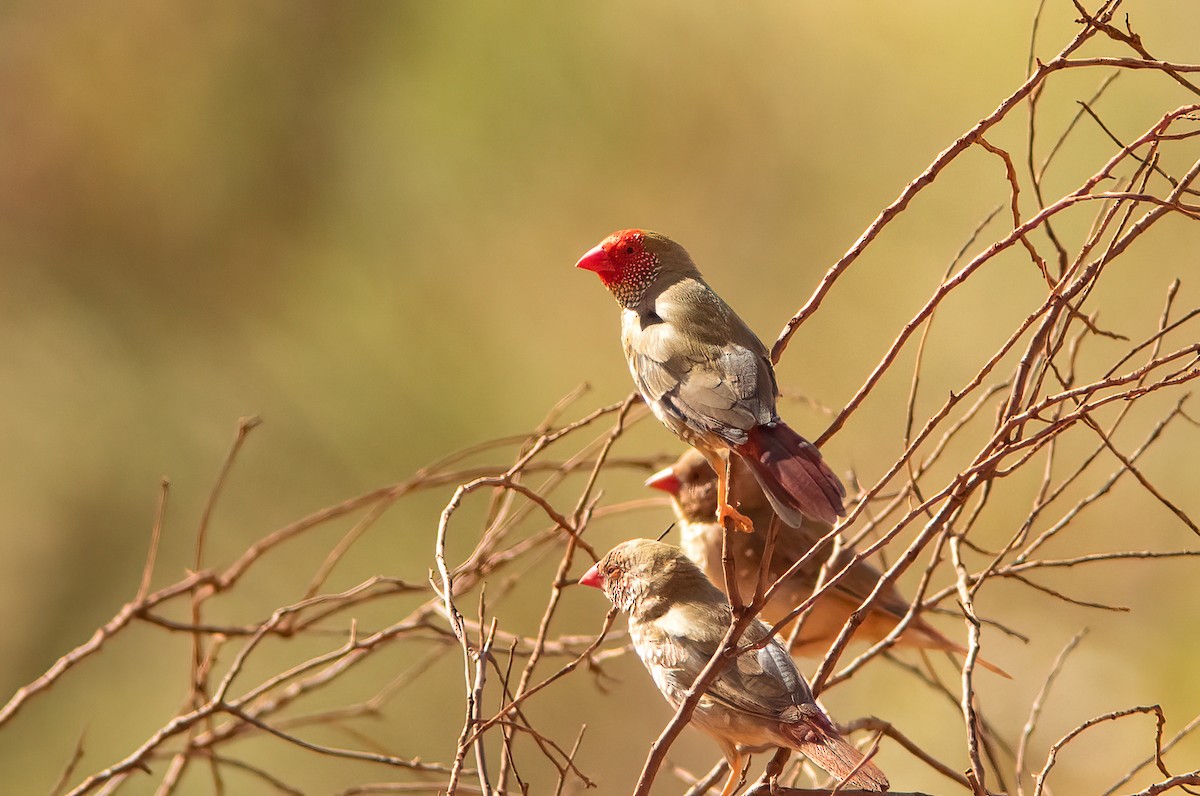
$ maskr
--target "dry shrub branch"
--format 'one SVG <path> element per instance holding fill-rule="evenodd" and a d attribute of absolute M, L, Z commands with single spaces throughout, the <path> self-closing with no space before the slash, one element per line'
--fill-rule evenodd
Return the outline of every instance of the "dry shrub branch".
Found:
<path fill-rule="evenodd" d="M 974 228 L 922 306 L 901 326 L 876 363 L 854 362 L 867 373 L 860 387 L 837 411 L 819 441 L 856 432 L 855 418 L 887 377 L 910 380 L 899 454 L 889 466 L 864 474 L 848 516 L 805 557 L 832 562 L 837 545 L 855 545 L 856 560 L 886 561 L 884 576 L 834 640 L 811 680 L 818 695 L 851 681 L 866 668 L 896 663 L 891 676 L 916 678 L 931 700 L 957 704 L 966 770 L 915 743 L 911 722 L 865 717 L 847 725 L 867 746 L 910 759 L 952 782 L 954 791 L 1044 794 L 1053 783 L 1056 763 L 1078 738 L 1113 722 L 1146 722 L 1146 757 L 1114 758 L 1112 794 L 1135 780 L 1142 795 L 1200 786 L 1200 771 L 1174 771 L 1163 756 L 1199 725 L 1195 718 L 1164 742 L 1168 718 L 1157 705 L 1133 705 L 1096 714 L 1051 743 L 1037 732 L 1045 705 L 1082 637 L 1073 638 L 1049 672 L 1015 672 L 1042 682 L 1023 727 L 1009 732 L 989 720 L 976 690 L 976 669 L 988 624 L 1019 637 L 1036 631 L 977 614 L 978 597 L 1001 583 L 1019 584 L 1028 600 L 1122 610 L 1055 581 L 1066 570 L 1200 555 L 1197 522 L 1139 464 L 1166 433 L 1195 433 L 1186 390 L 1200 374 L 1199 308 L 1178 308 L 1179 280 L 1164 284 L 1162 313 L 1139 324 L 1132 338 L 1102 325 L 1097 289 L 1118 263 L 1136 270 L 1142 245 L 1166 223 L 1200 221 L 1200 90 L 1194 78 L 1200 65 L 1158 60 L 1110 0 L 1091 13 L 1080 4 L 1077 34 L 1049 61 L 1031 56 L 1026 81 L 943 151 L 885 207 L 785 325 L 772 350 L 775 362 L 868 248 L 886 246 L 888 227 L 960 160 L 979 152 L 996 159 L 997 207 Z M 243 754 L 239 740 L 267 736 L 309 754 L 312 766 L 368 763 L 376 773 L 345 793 L 576 791 L 599 783 L 645 795 L 657 778 L 676 777 L 701 794 L 722 778 L 722 765 L 702 777 L 663 763 L 705 689 L 738 647 L 740 633 L 780 585 L 763 576 L 755 594 L 735 596 L 738 620 L 681 708 L 653 744 L 640 767 L 585 772 L 577 760 L 587 745 L 586 724 L 607 716 L 585 716 L 573 738 L 539 727 L 532 705 L 569 699 L 571 690 L 605 688 L 604 663 L 624 651 L 610 611 L 592 635 L 562 631 L 561 604 L 579 573 L 601 553 L 587 535 L 596 518 L 644 508 L 647 502 L 606 503 L 604 479 L 620 467 L 647 471 L 674 457 L 668 446 L 657 457 L 622 454 L 624 432 L 647 414 L 634 395 L 564 421 L 589 394 L 581 388 L 557 403 L 530 434 L 485 442 L 432 463 L 406 480 L 353 497 L 264 535 L 232 561 L 214 565 L 205 549 L 210 519 L 256 419 L 242 420 L 197 528 L 193 571 L 170 585 L 152 588 L 169 487 L 165 480 L 143 575 L 131 602 L 0 708 L 0 728 L 20 723 L 22 708 L 66 677 L 88 677 L 85 664 L 139 624 L 190 638 L 190 688 L 177 711 L 119 760 L 82 775 L 87 740 L 82 740 L 53 791 L 67 794 L 114 793 L 133 777 L 154 777 L 158 794 L 174 793 L 187 778 L 207 778 L 219 794 L 231 773 L 255 778 L 267 792 L 303 793 L 303 785 Z M 936 334 L 970 334 L 936 325 L 940 309 L 1012 249 L 1044 285 L 1043 293 L 994 350 L 978 349 L 977 369 L 927 413 L 926 343 Z M 360 539 L 395 504 L 424 491 L 450 488 L 454 492 L 426 535 L 430 580 L 410 583 L 372 572 L 351 588 L 331 592 L 325 584 Z M 370 716 L 396 716 L 388 707 L 430 668 L 451 666 L 461 671 L 461 688 L 443 698 L 463 716 L 459 732 L 436 740 L 443 753 L 431 762 L 403 749 L 381 750 L 363 727 Z M 288 546 L 317 544 L 315 531 L 349 516 L 357 519 L 314 572 L 294 583 L 294 600 L 239 624 L 213 621 L 216 600 L 224 616 L 263 562 Z M 1095 550 L 1080 520 L 1124 482 L 1173 516 L 1179 545 L 1163 549 Z M 960 616 L 967 652 L 955 684 L 892 657 L 892 646 L 922 611 Z M 1180 101 L 1127 141 L 1104 122 L 1103 99 L 1118 75 L 1167 83 Z M 849 660 L 847 647 L 882 589 L 911 570 L 920 577 L 907 617 L 885 638 Z M 1104 131 L 1112 149 L 1070 190 L 1054 198 L 1047 188 L 1047 171 L 1088 124 Z M 1062 75 L 1094 72 L 1099 86 L 1060 131 L 1040 122 L 1047 88 Z M 371 698 L 336 704 L 317 698 L 348 678 L 379 677 L 363 663 L 398 647 L 411 651 L 412 667 L 370 683 Z M 545 557 L 557 558 L 538 620 L 516 620 L 505 601 L 515 582 Z M 997 504 L 1022 499 L 1008 479 L 1019 474 L 1037 483 L 1024 517 L 998 548 L 977 540 Z M 266 675 L 255 665 L 268 642 L 298 646 L 304 639 L 325 649 Z M 804 762 L 778 757 L 769 770 L 782 784 L 827 787 Z M 356 612 L 373 603 L 404 607 L 390 625 L 370 631 L 357 627 Z M 801 618 L 850 571 L 826 566 L 818 589 L 791 614 Z M 1118 432 L 1138 416 L 1150 430 L 1132 447 Z M 346 748 L 311 741 L 317 729 L 332 729 L 351 741 Z M 554 772 L 553 782 L 529 779 L 535 758 Z M 1104 363 L 1080 355 L 1092 340 L 1103 340 Z M 483 504 L 482 521 L 459 514 L 471 503 Z M 1066 439 L 1085 441 L 1085 455 L 1067 452 Z M 1007 151 L 1000 140 L 1023 140 L 1026 151 Z M 905 354 L 913 356 L 911 374 L 899 372 Z M 1081 216 L 1090 220 L 1085 233 L 1072 232 Z M 1084 57 L 1084 45 L 1109 53 Z"/>

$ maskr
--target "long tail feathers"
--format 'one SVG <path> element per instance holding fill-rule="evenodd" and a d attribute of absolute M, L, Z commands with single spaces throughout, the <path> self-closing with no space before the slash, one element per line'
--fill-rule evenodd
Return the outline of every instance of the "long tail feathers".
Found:
<path fill-rule="evenodd" d="M 791 527 L 799 527 L 805 515 L 832 526 L 845 512 L 843 501 L 845 490 L 838 478 L 823 460 L 818 449 L 780 420 L 750 429 L 747 441 L 733 449 L 749 466 L 778 515 Z"/>
<path fill-rule="evenodd" d="M 829 774 L 839 780 L 845 780 L 847 787 L 870 791 L 885 792 L 889 789 L 889 782 L 886 776 L 879 768 L 869 761 L 864 762 L 863 757 L 859 750 L 840 736 L 824 716 L 814 716 L 793 724 L 781 724 L 780 731 L 796 748 Z"/>
<path fill-rule="evenodd" d="M 1012 675 L 1002 668 L 981 657 L 976 657 L 976 663 L 991 672 L 1006 679 L 1013 680 Z M 968 653 L 964 648 L 958 647 L 964 656 Z"/>
<path fill-rule="evenodd" d="M 917 618 L 900 638 L 903 641 L 922 648 L 941 650 L 960 655 L 964 657 L 968 654 L 968 649 L 950 639 L 922 619 Z M 1012 676 L 1005 670 L 980 656 L 976 658 L 976 663 L 995 674 L 1011 680 Z"/>

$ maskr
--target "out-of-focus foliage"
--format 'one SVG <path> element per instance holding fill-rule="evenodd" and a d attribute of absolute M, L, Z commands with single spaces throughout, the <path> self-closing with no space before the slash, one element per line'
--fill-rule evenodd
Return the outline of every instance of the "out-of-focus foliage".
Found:
<path fill-rule="evenodd" d="M 194 525 L 239 415 L 262 415 L 213 522 L 209 558 L 222 561 L 271 528 L 352 494 L 404 477 L 426 461 L 475 441 L 528 430 L 576 383 L 591 382 L 598 403 L 619 399 L 630 387 L 617 340 L 616 307 L 591 276 L 571 270 L 576 256 L 614 228 L 639 225 L 667 232 L 690 248 L 711 281 L 768 342 L 862 229 L 934 155 L 1023 80 L 1033 3 L 637 3 L 545 4 L 373 2 L 11 2 L 0 7 L 0 621 L 0 692 L 6 696 L 103 623 L 136 589 L 161 474 L 173 481 L 159 580 L 174 579 L 191 561 Z M 1132 617 L 1031 606 L 1039 632 L 1028 647 L 1001 640 L 1000 661 L 1018 681 L 986 684 L 982 697 L 1016 727 L 1050 660 L 1083 623 L 1099 623 L 1051 710 L 1066 710 L 1077 692 L 1109 691 L 1106 709 L 1162 700 L 1176 727 L 1200 711 L 1193 563 L 1114 567 L 1121 577 L 1097 587 L 1093 571 L 1071 582 L 1091 599 L 1134 607 Z M 950 185 L 890 231 L 889 262 L 867 256 L 793 343 L 779 374 L 786 387 L 832 407 L 847 400 L 985 212 L 1007 198 L 995 159 L 980 153 L 944 177 Z M 141 629 L 123 648 L 85 663 L 87 684 L 65 685 L 29 711 L 23 732 L 0 730 L 0 778 L 12 794 L 47 791 L 86 726 L 89 771 L 127 753 L 187 694 L 184 640 Z M 1197 305 L 1200 237 L 1177 222 L 1111 280 L 1124 297 L 1105 325 L 1141 339 L 1174 274 L 1183 277 L 1182 306 Z M 637 665 L 622 661 L 610 695 L 563 698 L 568 720 L 591 725 L 580 757 L 594 766 L 608 748 L 637 760 L 669 714 L 656 704 L 645 721 L 618 727 L 619 706 L 655 698 Z M 340 587 L 376 572 L 423 580 L 444 491 L 408 503 L 373 531 Z M 1127 140 L 1184 100 L 1161 75 L 1124 75 L 1097 110 Z M 1196 62 L 1200 6 L 1189 0 L 1138 8 L 1137 29 L 1162 59 Z M 1188 544 L 1174 518 L 1127 482 L 1108 508 L 1098 549 L 1161 533 Z M 1165 442 L 1143 466 L 1163 491 L 1198 513 L 1194 430 Z M 459 726 L 461 710 L 429 690 L 428 702 L 389 714 L 383 736 L 395 753 L 448 754 L 420 746 L 422 721 Z M 842 468 L 869 470 L 896 455 L 894 434 L 878 450 L 865 428 L 904 419 L 881 411 L 834 440 L 826 454 Z M 1060 193 L 1112 143 L 1086 122 L 1047 180 Z M 878 683 L 886 693 L 838 692 L 835 712 L 903 717 L 929 709 Z M 1099 72 L 1056 82 L 1042 122 L 1051 142 L 1076 107 L 1100 82 Z M 947 325 L 973 318 L 979 340 L 993 342 L 1014 320 L 989 313 L 994 296 L 977 289 L 946 310 Z M 931 369 L 947 376 L 976 369 L 974 339 L 931 342 Z M 1038 38 L 1051 53 L 1074 31 L 1071 4 L 1050 1 Z M 662 529 L 666 509 L 609 525 L 597 546 Z M 1038 290 L 1028 263 L 1011 257 L 991 282 L 998 291 Z M 941 704 L 920 741 L 934 746 L 960 731 L 953 710 Z M 685 736 L 678 755 L 697 770 L 716 755 L 703 739 Z M 605 606 L 581 598 L 570 603 L 582 632 L 597 627 Z M 634 436 L 642 451 L 676 450 L 656 429 Z M 294 750 L 256 740 L 257 760 L 294 760 Z M 797 427 L 819 429 L 823 415 L 794 405 Z M 614 498 L 638 495 L 634 480 L 609 487 Z M 345 783 L 313 776 L 313 793 Z M 908 383 L 896 378 L 882 388 L 904 396 Z M 1090 786 L 1085 765 L 1065 765 Z M 1067 714 L 1054 733 L 1086 718 Z M 203 777 L 183 792 L 206 792 Z"/>

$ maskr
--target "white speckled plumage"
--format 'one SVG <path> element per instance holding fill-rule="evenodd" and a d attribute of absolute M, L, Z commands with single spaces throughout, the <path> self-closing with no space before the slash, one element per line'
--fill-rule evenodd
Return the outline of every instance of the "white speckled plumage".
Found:
<path fill-rule="evenodd" d="M 843 512 L 844 489 L 814 446 L 783 423 L 776 413 L 777 384 L 767 348 L 725 301 L 707 284 L 685 249 L 661 234 L 639 230 L 627 230 L 615 233 L 584 255 L 577 265 L 596 272 L 622 307 L 622 344 L 635 385 L 655 416 L 678 437 L 703 452 L 719 471 L 722 450 L 743 457 L 784 521 L 795 528 L 808 515 L 832 524 Z M 749 522 L 726 502 L 720 503 L 722 516 L 732 516 L 740 530 L 750 530 Z"/>

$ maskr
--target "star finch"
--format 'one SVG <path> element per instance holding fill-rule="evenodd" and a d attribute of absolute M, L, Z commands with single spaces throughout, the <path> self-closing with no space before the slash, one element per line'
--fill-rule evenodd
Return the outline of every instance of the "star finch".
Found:
<path fill-rule="evenodd" d="M 579 583 L 602 589 L 615 606 L 629 613 L 629 629 L 634 648 L 668 702 L 678 708 L 695 680 L 719 648 L 732 622 L 732 609 L 726 597 L 678 547 L 650 540 L 637 539 L 622 543 L 609 552 L 580 579 Z M 760 649 L 747 650 L 721 672 L 697 704 L 691 722 L 713 738 L 721 748 L 732 769 L 721 796 L 729 796 L 737 789 L 746 753 L 780 746 L 802 752 L 821 768 L 851 787 L 875 791 L 887 791 L 888 778 L 840 735 L 815 701 L 809 688 L 780 642 L 772 638 Z M 761 642 L 769 633 L 768 627 L 756 619 L 744 632 L 741 643 Z"/>
<path fill-rule="evenodd" d="M 669 467 L 650 477 L 645 484 L 670 493 L 681 534 L 683 552 L 726 592 L 722 554 L 723 530 L 716 520 L 717 476 L 701 452 L 690 449 Z M 809 656 L 822 656 L 829 642 L 835 639 L 850 616 L 869 595 L 883 574 L 873 566 L 861 561 L 851 565 L 849 571 L 816 602 L 792 648 L 792 653 Z M 797 605 L 809 597 L 817 585 L 820 568 L 829 558 L 828 553 L 814 556 L 784 582 L 760 613 L 770 623 L 780 621 Z M 798 529 L 781 529 L 775 543 L 769 567 L 770 583 L 782 575 L 829 531 L 828 527 L 807 519 Z M 886 585 L 857 631 L 858 637 L 873 643 L 888 635 L 908 612 L 909 604 L 892 584 Z M 731 540 L 740 595 L 751 595 L 756 587 L 765 545 L 765 534 L 736 535 Z M 744 463 L 732 462 L 734 478 L 730 499 L 750 517 L 756 527 L 767 529 L 774 512 L 753 479 L 737 477 Z M 916 615 L 898 639 L 899 643 L 922 648 L 963 653 L 967 651 Z M 856 551 L 844 547 L 829 566 L 830 577 L 851 563 Z M 1007 678 L 1008 674 L 980 658 L 979 664 Z"/>
<path fill-rule="evenodd" d="M 739 530 L 753 530 L 748 520 L 726 501 L 728 473 L 719 453 L 728 450 L 745 461 L 783 521 L 796 528 L 806 515 L 830 524 L 843 514 L 844 488 L 813 445 L 787 426 L 776 413 L 777 383 L 767 349 L 736 313 L 709 287 L 683 247 L 661 234 L 639 230 L 615 232 L 581 257 L 576 266 L 595 272 L 622 307 L 622 343 L 636 387 L 657 418 L 684 441 L 702 451 L 719 476 L 718 505 L 721 520 L 731 516 Z"/>

